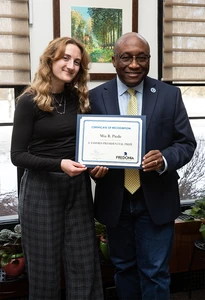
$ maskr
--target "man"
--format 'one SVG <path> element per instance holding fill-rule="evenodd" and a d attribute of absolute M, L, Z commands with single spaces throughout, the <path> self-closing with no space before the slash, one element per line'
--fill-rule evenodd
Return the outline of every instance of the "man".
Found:
<path fill-rule="evenodd" d="M 143 159 L 140 174 L 140 187 L 134 192 L 130 192 L 124 187 L 125 169 L 115 169 L 98 166 L 90 171 L 91 176 L 96 179 L 95 200 L 95 211 L 97 220 L 106 225 L 111 259 L 116 268 L 115 277 L 116 288 L 120 299 L 169 300 L 169 287 L 170 283 L 169 266 L 174 240 L 174 221 L 180 213 L 180 201 L 177 181 L 179 177 L 176 171 L 190 161 L 196 147 L 196 143 L 182 99 L 180 89 L 166 84 L 147 76 L 149 71 L 150 49 L 148 42 L 141 36 L 134 32 L 130 32 L 120 37 L 115 46 L 112 61 L 117 73 L 116 78 L 95 88 L 90 91 L 92 114 L 126 115 L 130 96 L 126 89 L 131 88 L 135 90 L 138 104 L 138 115 L 146 115 L 146 153 Z"/>

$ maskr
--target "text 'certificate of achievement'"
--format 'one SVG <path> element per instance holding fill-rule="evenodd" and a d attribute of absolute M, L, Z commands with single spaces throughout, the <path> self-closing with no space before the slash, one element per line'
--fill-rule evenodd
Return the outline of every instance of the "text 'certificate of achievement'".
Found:
<path fill-rule="evenodd" d="M 116 168 L 141 168 L 142 158 L 145 154 L 145 138 L 146 116 L 127 116 L 105 115 L 85 115 L 81 114 L 77 116 L 77 130 L 76 153 L 76 161 L 80 162 L 88 167 L 101 166 Z"/>

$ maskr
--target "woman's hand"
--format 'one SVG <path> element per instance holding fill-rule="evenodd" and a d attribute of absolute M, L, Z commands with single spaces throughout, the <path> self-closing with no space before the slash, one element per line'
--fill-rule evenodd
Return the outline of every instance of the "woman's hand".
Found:
<path fill-rule="evenodd" d="M 67 174 L 72 177 L 76 176 L 83 172 L 87 169 L 87 167 L 77 162 L 67 159 L 62 159 L 61 164 L 61 169 Z"/>

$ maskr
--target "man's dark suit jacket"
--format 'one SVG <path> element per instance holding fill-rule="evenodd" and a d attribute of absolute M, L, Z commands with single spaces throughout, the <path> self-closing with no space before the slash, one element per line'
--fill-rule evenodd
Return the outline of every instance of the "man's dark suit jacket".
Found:
<path fill-rule="evenodd" d="M 149 77 L 145 77 L 144 83 L 142 109 L 142 115 L 146 115 L 146 153 L 151 150 L 160 150 L 168 164 L 168 170 L 160 175 L 157 171 L 146 172 L 140 171 L 141 183 L 146 203 L 152 219 L 156 224 L 164 224 L 169 222 L 175 220 L 180 213 L 180 203 L 178 187 L 178 175 L 177 170 L 190 161 L 193 155 L 196 145 L 196 143 L 183 102 L 179 88 L 169 85 Z M 94 201 L 95 211 L 95 216 L 98 221 L 109 226 L 114 226 L 118 223 L 123 199 L 124 183 L 124 169 L 114 169 L 110 168 L 108 174 L 104 177 L 97 180 L 96 185 Z M 117 91 L 117 82 L 115 77 L 114 79 L 95 88 L 90 91 L 90 97 L 92 114 L 116 115 L 120 114 Z"/>

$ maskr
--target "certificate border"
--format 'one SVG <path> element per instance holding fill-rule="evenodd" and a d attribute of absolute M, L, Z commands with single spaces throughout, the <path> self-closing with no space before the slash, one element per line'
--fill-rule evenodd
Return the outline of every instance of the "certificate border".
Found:
<path fill-rule="evenodd" d="M 85 163 L 81 154 L 79 153 L 83 153 L 82 149 L 80 149 L 80 146 L 84 147 L 83 146 L 79 139 L 81 138 L 80 132 L 82 128 L 81 127 L 81 119 L 84 118 L 84 120 L 88 119 L 89 121 L 92 117 L 96 118 L 96 117 L 100 120 L 105 118 L 109 121 L 113 121 L 113 118 L 122 118 L 131 121 L 132 118 L 139 119 L 142 124 L 141 133 L 142 138 L 141 141 L 141 161 L 145 153 L 145 149 L 146 129 L 146 116 L 144 115 L 137 116 L 117 115 L 104 115 L 78 114 L 77 117 L 77 121 L 76 142 L 76 147 L 75 160 L 89 167 L 93 168 L 98 165 L 103 166 L 110 168 L 118 168 L 122 169 L 127 168 L 136 168 L 141 169 L 142 167 L 141 163 L 139 167 L 137 164 L 133 166 L 133 162 L 132 161 L 132 165 L 129 166 L 129 162 L 126 163 L 121 165 L 115 165 L 114 163 L 112 166 L 110 161 L 108 164 L 102 162 L 102 161 L 98 164 L 96 160 L 96 164 L 93 163 L 89 164 L 86 160 L 86 163 Z"/>

